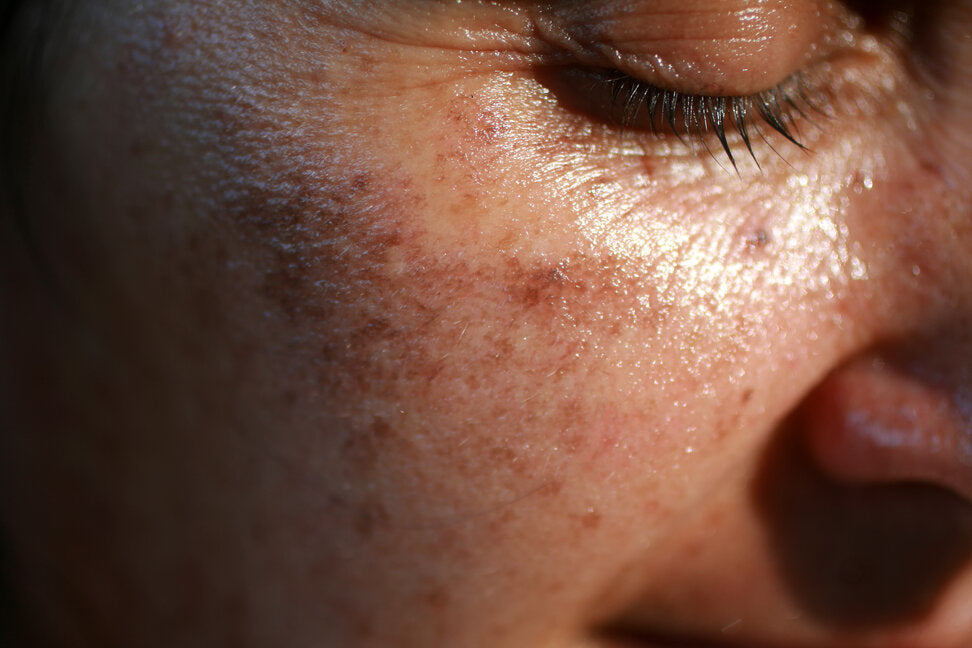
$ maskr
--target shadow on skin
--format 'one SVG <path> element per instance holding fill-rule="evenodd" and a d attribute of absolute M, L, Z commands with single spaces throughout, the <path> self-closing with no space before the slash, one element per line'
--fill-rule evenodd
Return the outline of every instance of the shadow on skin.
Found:
<path fill-rule="evenodd" d="M 806 613 L 820 622 L 845 629 L 864 630 L 914 621 L 926 615 L 950 581 L 972 557 L 972 504 L 946 490 L 919 484 L 856 485 L 837 482 L 822 474 L 813 464 L 802 443 L 799 412 L 783 425 L 767 450 L 752 495 L 765 524 L 783 578 Z"/>

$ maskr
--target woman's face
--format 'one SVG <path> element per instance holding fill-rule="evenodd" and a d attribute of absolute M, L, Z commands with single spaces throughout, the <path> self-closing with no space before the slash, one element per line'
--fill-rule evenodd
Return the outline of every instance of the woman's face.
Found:
<path fill-rule="evenodd" d="M 28 628 L 69 645 L 122 645 L 571 647 L 670 646 L 962 648 L 972 642 L 972 9 L 968 2 L 839 3 L 826 0 L 688 0 L 557 2 L 251 0 L 247 2 L 102 0 L 77 4 L 54 49 L 47 126 L 35 139 L 36 169 L 27 201 L 35 253 L 5 223 L 3 337 L 0 467 L 9 577 Z M 715 134 L 720 105 L 731 161 Z M 750 96 L 779 85 L 779 91 L 723 102 L 694 96 Z M 804 149 L 773 129 L 774 118 Z"/>

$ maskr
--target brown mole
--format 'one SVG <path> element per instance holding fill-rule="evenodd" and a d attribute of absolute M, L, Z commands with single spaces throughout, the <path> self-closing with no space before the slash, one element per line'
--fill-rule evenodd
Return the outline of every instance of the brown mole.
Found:
<path fill-rule="evenodd" d="M 758 249 L 766 247 L 771 241 L 769 233 L 764 228 L 759 228 L 746 237 L 746 243 L 749 248 L 754 249 Z"/>

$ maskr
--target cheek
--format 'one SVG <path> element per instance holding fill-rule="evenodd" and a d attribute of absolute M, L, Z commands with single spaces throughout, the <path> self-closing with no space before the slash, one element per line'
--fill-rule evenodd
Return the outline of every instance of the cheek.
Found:
<path fill-rule="evenodd" d="M 781 416 L 832 361 L 867 333 L 863 313 L 884 291 L 901 289 L 904 279 L 888 280 L 889 265 L 901 261 L 886 245 L 905 224 L 915 228 L 933 207 L 894 212 L 874 197 L 917 203 L 918 192 L 896 184 L 913 171 L 909 164 L 888 165 L 867 141 L 891 142 L 886 133 L 838 133 L 811 155 L 775 166 L 760 176 L 732 177 L 703 155 L 651 170 L 643 157 L 617 160 L 578 151 L 574 143 L 508 109 L 508 94 L 474 78 L 424 104 L 438 107 L 421 118 L 443 125 L 432 137 L 417 140 L 409 134 L 426 132 L 407 109 L 377 121 L 365 148 L 382 152 L 382 164 L 334 190 L 347 204 L 324 245 L 304 246 L 327 258 L 302 258 L 292 264 L 315 289 L 299 303 L 328 305 L 314 325 L 325 364 L 323 394 L 335 394 L 340 418 L 369 433 L 347 432 L 350 446 L 394 429 L 398 442 L 358 453 L 390 457 L 378 462 L 398 483 L 420 474 L 422 507 L 471 511 L 528 490 L 546 475 L 585 467 L 608 474 L 625 466 L 649 493 L 667 494 L 665 480 L 644 478 L 649 471 L 670 472 L 687 451 L 715 458 L 726 443 L 743 446 L 766 421 Z M 476 492 L 449 487 L 458 482 L 477 484 Z M 415 458 L 405 467 L 391 460 L 400 455 Z M 742 403 L 725 416 L 727 400 Z M 321 234 L 320 224 L 298 229 Z"/>
<path fill-rule="evenodd" d="M 404 509 L 414 522 L 485 510 L 574 474 L 629 474 L 659 501 L 667 498 L 665 481 L 647 476 L 668 471 L 689 448 L 727 434 L 738 422 L 719 421 L 712 410 L 689 407 L 693 393 L 716 399 L 730 392 L 746 404 L 755 386 L 745 377 L 768 332 L 757 327 L 774 297 L 808 266 L 816 271 L 821 259 L 781 259 L 785 252 L 772 252 L 774 228 L 786 219 L 759 205 L 749 211 L 729 201 L 660 198 L 666 187 L 632 189 L 632 177 L 595 167 L 541 172 L 540 147 L 512 128 L 497 107 L 459 96 L 441 103 L 446 133 L 426 146 L 414 142 L 400 159 L 393 148 L 383 161 L 328 175 L 328 189 L 279 214 L 261 212 L 262 224 L 248 230 L 255 248 L 265 248 L 270 268 L 265 293 L 277 301 L 283 325 L 299 330 L 306 396 L 331 430 L 335 463 L 350 481 L 376 480 L 413 502 Z M 293 202 L 284 193 L 259 197 L 251 210 Z M 793 257 L 806 248 L 807 235 L 784 247 Z M 368 148 L 378 149 L 390 134 L 380 132 Z M 522 152 L 511 165 L 503 157 L 518 146 Z M 584 180 L 579 188 L 566 181 L 572 176 Z M 772 273 L 780 286 L 766 286 Z"/>

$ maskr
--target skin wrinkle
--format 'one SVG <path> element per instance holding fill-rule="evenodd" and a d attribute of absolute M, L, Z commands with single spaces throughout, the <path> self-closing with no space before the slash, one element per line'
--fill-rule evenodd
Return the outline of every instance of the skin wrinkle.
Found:
<path fill-rule="evenodd" d="M 467 3 L 465 10 L 478 16 L 477 24 L 484 25 L 482 29 L 468 29 L 469 22 L 458 18 L 447 3 L 429 2 L 417 5 L 406 0 L 396 0 L 399 8 L 405 8 L 405 12 L 392 10 L 374 5 L 362 6 L 354 0 L 338 0 L 326 3 L 323 7 L 317 2 L 302 3 L 302 12 L 320 22 L 318 26 L 336 26 L 389 43 L 446 50 L 457 52 L 486 54 L 511 51 L 532 54 L 545 50 L 544 44 L 533 36 L 528 18 L 518 7 L 519 2 Z"/>

